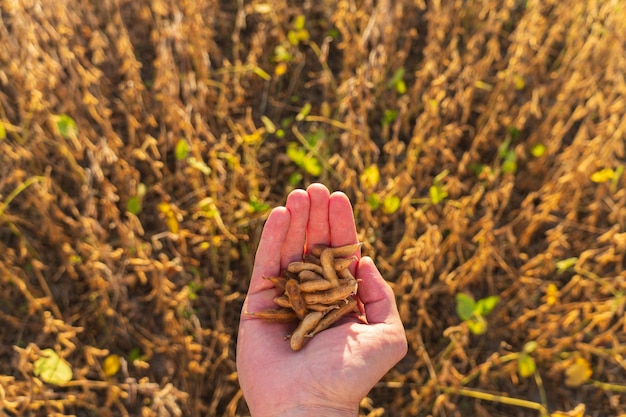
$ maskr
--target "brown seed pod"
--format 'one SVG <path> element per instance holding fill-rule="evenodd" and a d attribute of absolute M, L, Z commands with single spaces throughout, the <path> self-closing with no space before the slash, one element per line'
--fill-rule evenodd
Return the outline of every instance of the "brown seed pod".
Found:
<path fill-rule="evenodd" d="M 335 287 L 329 290 L 310 293 L 305 293 L 302 295 L 306 304 L 323 304 L 330 305 L 346 299 L 351 295 L 356 293 L 358 287 L 356 279 L 348 282 L 344 285 Z"/>
<path fill-rule="evenodd" d="M 269 309 L 257 312 L 246 312 L 247 315 L 253 316 L 264 320 L 270 322 L 284 323 L 296 321 L 299 319 L 292 309 L 281 308 L 279 309 Z"/>
<path fill-rule="evenodd" d="M 313 271 L 319 274 L 323 274 L 323 270 L 321 266 L 314 263 L 298 262 L 292 262 L 287 266 L 287 271 L 297 274 L 305 270 Z"/>
<path fill-rule="evenodd" d="M 350 298 L 347 303 L 340 307 L 336 309 L 329 311 L 310 333 L 307 334 L 307 337 L 312 337 L 318 333 L 328 328 L 342 317 L 347 314 L 355 310 L 357 305 L 357 301 L 353 298 Z"/>
<path fill-rule="evenodd" d="M 286 284 L 287 279 L 283 277 L 272 276 L 268 277 L 263 276 L 263 278 L 268 280 L 272 282 L 276 288 L 277 288 L 284 291 L 285 287 L 285 282 Z"/>
<path fill-rule="evenodd" d="M 351 264 L 358 259 L 357 258 L 356 256 L 352 256 L 348 258 L 336 258 L 334 261 L 334 269 L 337 271 L 348 269 Z"/>
<path fill-rule="evenodd" d="M 320 258 L 322 265 L 323 272 L 323 276 L 335 287 L 339 285 L 337 273 L 334 268 L 334 255 L 331 248 L 327 248 L 322 251 Z"/>
<path fill-rule="evenodd" d="M 343 246 L 331 248 L 335 257 L 339 258 L 342 257 L 348 257 L 353 255 L 359 250 L 363 243 L 359 242 L 358 243 L 345 245 Z"/>
<path fill-rule="evenodd" d="M 322 279 L 323 280 L 324 280 L 324 276 L 313 271 L 307 270 L 306 270 L 299 272 L 298 277 L 302 283 L 303 282 Z"/>
<path fill-rule="evenodd" d="M 337 271 L 338 276 L 341 277 L 342 280 L 355 280 L 355 278 L 350 271 L 349 268 L 345 268 L 347 269 L 341 269 Z"/>
<path fill-rule="evenodd" d="M 304 281 L 299 284 L 299 288 L 302 293 L 309 293 L 319 291 L 329 290 L 333 287 L 331 282 L 321 277 L 318 279 Z"/>
<path fill-rule="evenodd" d="M 331 249 L 333 252 L 335 257 L 339 258 L 342 257 L 346 257 L 354 255 L 357 250 L 362 246 L 362 242 L 357 242 L 359 243 L 345 245 L 337 247 L 330 247 L 326 245 L 320 244 L 313 245 L 311 249 L 311 254 L 320 257 L 323 250 L 326 249 Z"/>
<path fill-rule="evenodd" d="M 297 279 L 298 277 L 298 275 L 287 270 L 283 270 L 281 273 L 281 277 L 285 278 L 285 281 L 289 279 Z"/>
<path fill-rule="evenodd" d="M 296 329 L 291 335 L 290 340 L 290 345 L 293 351 L 297 351 L 301 349 L 304 343 L 305 339 L 305 335 L 314 329 L 320 321 L 324 315 L 324 313 L 315 311 L 307 314 L 306 316 L 300 323 Z"/>
<path fill-rule="evenodd" d="M 322 244 L 316 244 L 312 246 L 310 253 L 313 255 L 317 257 L 320 257 L 323 250 L 329 248 L 329 246 Z"/>
<path fill-rule="evenodd" d="M 292 308 L 296 315 L 301 319 L 305 317 L 307 312 L 306 306 L 304 300 L 300 291 L 298 282 L 294 279 L 289 279 L 285 285 L 285 293 L 288 298 Z"/>
<path fill-rule="evenodd" d="M 286 295 L 282 295 L 274 298 L 273 300 L 276 305 L 283 308 L 293 309 L 291 304 L 287 296 Z"/>
<path fill-rule="evenodd" d="M 333 304 L 334 305 L 316 304 L 308 304 L 307 307 L 310 311 L 320 311 L 326 313 L 330 311 L 331 310 L 339 308 L 339 305 Z"/>
<path fill-rule="evenodd" d="M 305 253 L 303 256 L 303 261 L 307 263 L 312 263 L 321 266 L 321 262 L 318 256 L 316 256 L 310 253 Z"/>

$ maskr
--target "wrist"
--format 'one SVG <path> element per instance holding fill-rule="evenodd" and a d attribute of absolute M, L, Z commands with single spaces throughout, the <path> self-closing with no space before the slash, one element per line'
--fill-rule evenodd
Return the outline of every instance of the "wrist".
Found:
<path fill-rule="evenodd" d="M 301 405 L 303 406 L 294 406 L 284 410 L 272 410 L 268 411 L 267 417 L 317 417 L 321 416 L 328 417 L 358 417 L 358 405 L 351 407 L 319 406 Z M 257 415 L 257 413 L 253 413 L 250 417 L 266 417 L 266 414 L 261 413 Z"/>

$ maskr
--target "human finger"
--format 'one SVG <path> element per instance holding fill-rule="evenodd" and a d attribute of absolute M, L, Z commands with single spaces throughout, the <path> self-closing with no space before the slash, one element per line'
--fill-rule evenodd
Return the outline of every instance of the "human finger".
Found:
<path fill-rule="evenodd" d="M 314 183 L 307 188 L 307 192 L 309 196 L 310 202 L 309 215 L 307 228 L 306 248 L 308 252 L 312 246 L 319 243 L 326 244 L 330 244 L 330 235 L 328 214 L 329 192 L 327 188 L 322 184 L 318 183 Z"/>
<path fill-rule="evenodd" d="M 399 323 L 400 320 L 393 291 L 389 285 L 383 278 L 374 263 L 370 257 L 365 256 L 358 262 L 356 278 L 360 280 L 358 290 L 358 294 L 365 307 L 367 319 L 370 324 L 383 323 Z"/>
<path fill-rule="evenodd" d="M 350 244 L 356 243 L 358 240 L 352 206 L 347 196 L 342 192 L 334 192 L 329 196 L 328 212 L 331 242 L 331 246 L 336 247 L 344 246 Z"/>
<path fill-rule="evenodd" d="M 281 206 L 273 209 L 265 223 L 256 254 L 254 264 L 250 285 L 248 290 L 248 294 L 252 294 L 273 287 L 273 283 L 269 280 L 262 278 L 267 277 L 279 275 L 281 268 L 281 259 L 280 255 L 290 226 L 290 221 L 291 217 L 289 212 L 286 208 Z"/>
<path fill-rule="evenodd" d="M 310 199 L 308 193 L 304 190 L 301 189 L 293 191 L 287 196 L 286 207 L 290 215 L 290 223 L 282 250 L 281 261 L 281 269 L 285 269 L 289 263 L 301 259 L 304 249 L 306 238 L 307 225 L 309 219 Z"/>

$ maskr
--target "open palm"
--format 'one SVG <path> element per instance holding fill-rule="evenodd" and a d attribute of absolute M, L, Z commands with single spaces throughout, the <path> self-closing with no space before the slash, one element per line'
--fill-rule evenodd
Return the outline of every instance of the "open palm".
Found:
<path fill-rule="evenodd" d="M 322 184 L 313 184 L 306 190 L 296 190 L 289 194 L 285 207 L 278 207 L 272 211 L 265 225 L 257 252 L 249 289 L 242 311 L 237 344 L 237 365 L 240 384 L 253 417 L 287 415 L 291 416 L 304 415 L 357 415 L 359 401 L 386 372 L 406 354 L 407 346 L 405 333 L 399 317 L 391 289 L 385 282 L 370 258 L 360 258 L 354 272 L 356 277 L 360 280 L 358 294 L 365 305 L 368 324 L 349 318 L 309 340 L 301 351 L 293 352 L 285 338 L 295 327 L 291 324 L 269 323 L 245 313 L 274 308 L 273 299 L 279 292 L 262 276 L 276 276 L 292 261 L 300 260 L 304 251 L 319 243 L 336 246 L 358 242 L 351 204 L 345 194 L 338 192 L 331 194 Z"/>

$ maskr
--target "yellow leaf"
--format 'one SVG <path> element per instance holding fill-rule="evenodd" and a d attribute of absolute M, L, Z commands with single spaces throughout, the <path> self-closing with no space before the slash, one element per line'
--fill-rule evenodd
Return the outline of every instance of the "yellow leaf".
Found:
<path fill-rule="evenodd" d="M 72 370 L 68 362 L 59 356 L 53 349 L 48 348 L 41 351 L 42 356 L 34 362 L 34 367 L 33 371 L 35 375 L 40 377 L 41 380 L 47 383 L 55 385 L 62 385 L 72 379 Z"/>
<path fill-rule="evenodd" d="M 592 370 L 590 365 L 588 361 L 584 358 L 578 357 L 573 364 L 568 367 L 565 371 L 566 378 L 565 380 L 565 384 L 570 387 L 576 387 L 581 385 L 588 381 L 592 374 Z"/>
<path fill-rule="evenodd" d="M 167 202 L 162 202 L 158 204 L 157 207 L 160 212 L 164 214 L 168 214 L 168 213 L 172 212 L 172 208 L 170 206 Z"/>
<path fill-rule="evenodd" d="M 601 183 L 606 182 L 612 179 L 614 173 L 613 169 L 609 168 L 604 168 L 604 169 L 594 172 L 590 177 L 591 180 L 596 183 Z"/>
<path fill-rule="evenodd" d="M 513 74 L 513 78 L 515 85 L 516 90 L 520 90 L 524 89 L 525 85 L 525 81 L 524 78 L 519 75 L 515 74 L 514 76 Z"/>
<path fill-rule="evenodd" d="M 549 305 L 555 305 L 558 300 L 558 288 L 554 283 L 550 283 L 547 288 L 546 291 L 546 303 Z"/>
<path fill-rule="evenodd" d="M 167 216 L 167 224 L 168 228 L 171 233 L 176 234 L 179 232 L 179 224 L 176 218 L 176 216 L 173 212 L 169 212 Z"/>
<path fill-rule="evenodd" d="M 360 176 L 360 180 L 363 187 L 367 189 L 371 189 L 375 187 L 378 183 L 380 179 L 380 173 L 376 165 L 371 165 L 364 169 Z"/>
<path fill-rule="evenodd" d="M 578 404 L 573 410 L 566 412 L 558 411 L 551 414 L 551 417 L 584 417 L 584 415 L 586 408 L 584 404 Z"/>
<path fill-rule="evenodd" d="M 260 128 L 251 133 L 243 135 L 242 138 L 243 142 L 249 144 L 253 144 L 259 142 L 263 137 L 263 133 L 265 133 L 265 129 L 264 128 Z"/>
<path fill-rule="evenodd" d="M 104 373 L 107 377 L 111 377 L 115 375 L 119 371 L 121 363 L 119 355 L 113 354 L 106 357 L 103 362 L 103 369 Z"/>
<path fill-rule="evenodd" d="M 277 64 L 274 70 L 274 74 L 277 76 L 281 76 L 285 74 L 287 71 L 287 64 L 283 62 L 281 62 Z"/>

